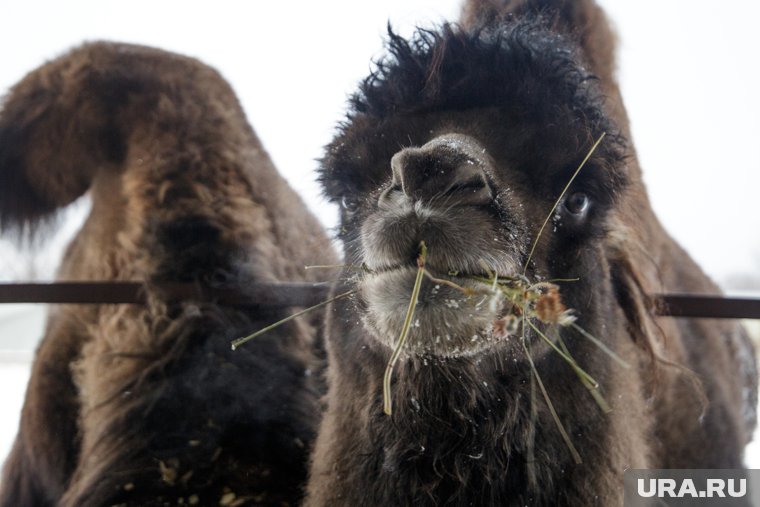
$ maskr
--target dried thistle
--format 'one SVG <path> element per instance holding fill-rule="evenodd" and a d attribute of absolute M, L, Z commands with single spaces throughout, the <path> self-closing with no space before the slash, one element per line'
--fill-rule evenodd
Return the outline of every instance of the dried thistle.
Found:
<path fill-rule="evenodd" d="M 558 286 L 551 286 L 546 292 L 542 294 L 536 299 L 534 309 L 537 318 L 543 322 L 549 324 L 557 324 L 561 320 L 568 310 L 566 306 L 562 303 Z"/>

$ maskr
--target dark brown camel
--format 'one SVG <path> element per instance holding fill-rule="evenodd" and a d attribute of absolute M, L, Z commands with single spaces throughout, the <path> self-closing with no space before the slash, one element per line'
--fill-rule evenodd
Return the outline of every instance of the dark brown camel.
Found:
<path fill-rule="evenodd" d="M 743 449 L 755 427 L 756 375 L 753 349 L 736 322 L 655 318 L 649 294 L 664 292 L 715 293 L 719 290 L 664 230 L 650 208 L 629 134 L 628 122 L 613 72 L 614 40 L 604 15 L 592 1 L 471 1 L 466 5 L 461 25 L 446 25 L 437 31 L 420 31 L 408 41 L 391 33 L 387 55 L 353 98 L 350 114 L 324 157 L 321 179 L 327 196 L 342 205 L 341 234 L 347 263 L 365 267 L 354 279 L 356 297 L 334 304 L 327 317 L 328 405 L 313 454 L 307 506 L 622 505 L 625 468 L 741 468 Z M 392 383 L 393 414 L 383 413 L 383 374 L 400 332 L 416 278 L 422 240 L 427 245 L 426 270 L 435 280 L 424 277 L 408 338 Z M 510 302 L 496 283 L 496 276 L 506 284 L 539 292 L 536 303 Z M 579 379 L 579 368 L 594 378 L 599 387 Z M 616 356 L 594 343 L 580 329 L 602 341 Z M 590 158 L 574 180 L 573 175 L 588 154 Z M 544 388 L 558 417 L 542 394 Z"/>

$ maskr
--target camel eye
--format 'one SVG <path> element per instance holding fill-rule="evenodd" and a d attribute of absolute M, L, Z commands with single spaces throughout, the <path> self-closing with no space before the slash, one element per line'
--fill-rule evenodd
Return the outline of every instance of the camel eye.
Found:
<path fill-rule="evenodd" d="M 344 195 L 341 200 L 341 208 L 346 212 L 350 214 L 354 214 L 358 210 L 359 206 L 359 201 L 357 197 L 352 195 Z"/>
<path fill-rule="evenodd" d="M 589 206 L 589 198 L 585 193 L 581 192 L 575 192 L 568 197 L 565 202 L 564 207 L 572 214 L 581 217 L 585 214 Z"/>

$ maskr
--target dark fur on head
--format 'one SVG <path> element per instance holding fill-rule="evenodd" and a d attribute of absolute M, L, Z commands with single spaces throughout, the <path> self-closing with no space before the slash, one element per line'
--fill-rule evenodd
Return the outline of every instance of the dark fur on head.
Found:
<path fill-rule="evenodd" d="M 613 191 L 622 188 L 626 176 L 617 163 L 624 155 L 626 142 L 601 106 L 604 99 L 599 91 L 596 78 L 580 65 L 574 48 L 562 36 L 546 30 L 542 22 L 533 21 L 483 27 L 469 33 L 451 25 L 443 25 L 439 31 L 420 30 L 408 41 L 389 30 L 388 55 L 377 63 L 375 72 L 363 81 L 359 91 L 351 99 L 352 110 L 342 135 L 328 148 L 320 178 L 328 198 L 339 204 L 346 186 L 378 184 L 386 175 L 366 174 L 360 182 L 350 176 L 356 147 L 344 142 L 353 135 L 348 127 L 354 123 L 373 122 L 378 125 L 396 118 L 415 118 L 444 111 L 454 113 L 493 108 L 509 107 L 510 121 L 540 128 L 540 138 L 532 139 L 524 132 L 528 145 L 521 140 L 521 163 L 539 160 L 543 153 L 561 151 L 558 156 L 573 156 L 579 163 L 598 135 L 607 133 L 607 140 L 601 147 L 598 162 L 604 166 L 592 169 L 607 173 L 596 196 L 609 202 L 614 198 Z M 409 128 L 399 140 L 400 146 L 418 145 L 428 135 Z M 526 176 L 531 177 L 532 172 L 526 169 Z"/>
<path fill-rule="evenodd" d="M 583 83 L 595 78 L 578 65 L 574 47 L 567 44 L 560 35 L 545 30 L 543 23 L 532 22 L 517 22 L 502 26 L 487 26 L 468 32 L 446 23 L 437 30 L 419 29 L 409 41 L 388 29 L 387 55 L 376 63 L 376 70 L 362 82 L 359 93 L 353 96 L 351 103 L 356 112 L 376 117 L 444 110 L 462 110 L 508 104 L 518 95 L 528 100 L 521 108 L 528 114 L 547 112 L 537 106 L 546 100 L 558 101 L 544 95 L 550 90 L 577 95 L 586 103 L 592 87 Z M 530 77 L 542 77 L 557 84 L 552 86 L 542 80 L 542 88 L 536 88 L 537 82 L 510 79 L 515 75 L 524 73 Z M 599 121 L 608 121 L 595 108 L 586 105 L 587 111 Z M 546 57 L 537 58 L 543 52 Z"/>
<path fill-rule="evenodd" d="M 655 318 L 647 295 L 662 291 L 714 291 L 718 290 L 663 230 L 649 207 L 634 152 L 627 142 L 628 123 L 610 69 L 611 30 L 594 2 L 472 0 L 465 9 L 464 27 L 445 25 L 438 31 L 421 30 L 409 41 L 391 33 L 386 56 L 354 97 L 348 118 L 327 150 L 320 177 L 328 197 L 342 205 L 341 231 L 347 262 L 370 268 L 355 279 L 357 297 L 335 304 L 327 320 L 329 371 L 328 407 L 313 455 L 307 505 L 622 505 L 622 472 L 627 468 L 740 468 L 742 450 L 755 425 L 756 377 L 752 348 L 734 323 L 689 323 Z M 394 414 L 382 414 L 382 377 L 411 295 L 420 240 L 428 244 L 427 268 L 436 276 L 476 289 L 468 275 L 482 275 L 479 259 L 502 277 L 526 274 L 529 280 L 578 279 L 559 283 L 563 301 L 577 312 L 578 324 L 613 348 L 631 367 L 624 369 L 576 331 L 560 327 L 559 335 L 578 364 L 595 378 L 614 411 L 604 414 L 572 370 L 532 329 L 512 335 L 496 332 L 493 322 L 510 309 L 499 297 L 472 298 L 434 281 L 424 280 L 405 352 L 393 378 Z M 522 343 L 529 351 L 561 420 L 584 463 L 576 464 L 536 386 Z M 562 200 L 530 257 L 534 239 L 565 185 L 602 132 L 607 134 Z M 653 374 L 652 357 L 682 365 Z M 688 369 L 701 380 L 710 405 L 705 404 Z"/>
<path fill-rule="evenodd" d="M 232 353 L 229 342 L 286 316 L 286 309 L 236 308 L 208 302 L 171 300 L 153 286 L 153 281 L 177 281 L 244 286 L 249 282 L 316 281 L 302 267 L 309 263 L 334 264 L 335 257 L 322 228 L 275 169 L 247 121 L 232 89 L 216 71 L 193 59 L 145 47 L 110 43 L 89 43 L 29 73 L 5 98 L 0 115 L 0 228 L 26 232 L 89 189 L 93 210 L 66 252 L 59 274 L 61 280 L 129 280 L 145 282 L 149 305 L 54 306 L 34 363 L 15 445 L 5 464 L 0 497 L 1 506 L 164 505 L 190 504 L 293 505 L 300 502 L 310 444 L 318 423 L 323 353 L 317 335 L 320 324 L 317 314 L 291 323 Z"/>

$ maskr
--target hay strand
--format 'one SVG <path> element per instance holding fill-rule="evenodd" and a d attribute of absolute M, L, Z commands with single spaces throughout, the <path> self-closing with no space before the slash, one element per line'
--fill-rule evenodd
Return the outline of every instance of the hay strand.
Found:
<path fill-rule="evenodd" d="M 578 376 L 591 384 L 594 388 L 598 388 L 599 385 L 597 381 L 577 364 L 574 359 L 564 352 L 535 325 L 526 319 L 530 327 L 548 344 L 572 367 Z"/>
<path fill-rule="evenodd" d="M 310 307 L 295 313 L 268 326 L 248 336 L 236 339 L 231 342 L 231 349 L 234 351 L 242 345 L 253 339 L 266 333 L 298 317 L 320 308 L 340 299 L 347 297 L 355 293 L 357 290 L 351 290 L 338 295 L 334 297 Z"/>
<path fill-rule="evenodd" d="M 608 347 L 600 340 L 575 323 L 572 323 L 569 325 L 584 337 L 590 341 L 606 354 L 620 365 L 625 368 L 630 368 L 630 364 L 625 361 L 617 354 Z"/>
<path fill-rule="evenodd" d="M 523 268 L 523 275 L 525 274 L 535 251 L 539 240 L 541 237 L 545 228 L 565 194 L 575 179 L 606 135 L 604 131 L 599 138 L 591 148 L 570 179 L 556 200 L 553 207 L 548 214 L 537 235 L 534 241 L 528 257 Z"/>
<path fill-rule="evenodd" d="M 391 381 L 393 369 L 407 340 L 414 312 L 416 308 L 423 278 L 425 274 L 425 265 L 427 250 L 424 240 L 420 244 L 420 253 L 417 260 L 418 270 L 406 314 L 400 334 L 392 354 L 387 364 L 383 380 L 383 405 L 384 413 L 390 416 L 392 412 Z"/>
<path fill-rule="evenodd" d="M 589 382 L 582 376 L 578 374 L 579 379 L 589 392 L 601 410 L 606 414 L 612 413 L 612 409 L 601 393 L 598 385 L 594 385 Z M 568 357 L 570 357 L 577 365 L 568 348 L 562 339 L 561 336 L 557 335 L 557 340 L 559 345 Z"/>
<path fill-rule="evenodd" d="M 520 340 L 534 376 L 544 399 L 545 400 L 556 425 L 572 456 L 576 464 L 582 464 L 582 458 L 572 442 L 559 417 L 548 394 L 530 354 L 525 341 L 525 336 Z"/>

